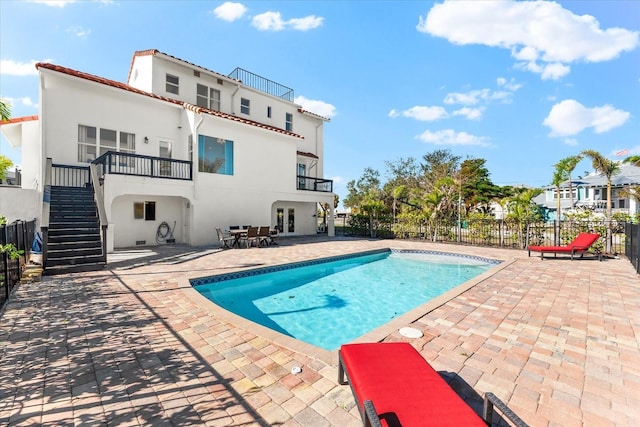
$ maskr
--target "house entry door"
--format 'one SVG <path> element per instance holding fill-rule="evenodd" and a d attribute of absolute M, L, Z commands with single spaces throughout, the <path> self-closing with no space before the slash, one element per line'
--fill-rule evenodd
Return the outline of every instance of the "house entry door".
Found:
<path fill-rule="evenodd" d="M 295 208 L 277 208 L 276 221 L 276 226 L 280 235 L 295 235 Z"/>

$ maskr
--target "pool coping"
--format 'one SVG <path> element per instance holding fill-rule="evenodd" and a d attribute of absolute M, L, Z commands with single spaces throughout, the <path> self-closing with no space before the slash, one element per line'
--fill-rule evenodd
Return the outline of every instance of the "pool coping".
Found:
<path fill-rule="evenodd" d="M 249 320 L 223 308 L 209 300 L 194 288 L 192 281 L 201 281 L 211 279 L 217 281 L 228 280 L 222 277 L 246 277 L 273 271 L 281 271 L 299 266 L 315 264 L 385 252 L 425 253 L 475 259 L 497 264 L 493 267 L 473 278 L 428 301 L 349 342 L 351 343 L 372 342 L 380 342 L 388 336 L 401 328 L 409 325 L 425 315 L 472 288 L 515 262 L 516 258 L 508 260 L 500 260 L 472 255 L 443 251 L 382 248 L 369 251 L 357 252 L 341 255 L 275 265 L 266 267 L 248 269 L 191 279 L 187 277 L 183 279 L 189 287 L 183 289 L 191 300 L 220 320 L 251 332 L 275 344 L 309 357 L 317 359 L 336 367 L 338 363 L 338 349 L 332 350 L 323 349 Z"/>

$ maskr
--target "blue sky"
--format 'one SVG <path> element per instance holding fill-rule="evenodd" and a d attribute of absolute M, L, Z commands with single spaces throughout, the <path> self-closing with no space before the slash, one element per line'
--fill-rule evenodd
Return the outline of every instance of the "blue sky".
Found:
<path fill-rule="evenodd" d="M 447 149 L 462 157 L 484 158 L 494 184 L 540 186 L 549 184 L 556 161 L 592 148 L 614 160 L 640 153 L 640 2 L 633 0 L 534 2 L 490 1 L 255 1 L 233 2 L 209 1 L 0 1 L 0 96 L 12 103 L 12 117 L 38 114 L 38 81 L 34 64 L 43 60 L 125 83 L 134 50 L 155 49 L 226 75 L 238 66 L 295 89 L 296 101 L 309 110 L 332 119 L 325 126 L 325 177 L 334 179 L 335 191 L 344 199 L 347 181 L 359 178 L 366 167 L 373 167 L 386 179 L 385 161 L 421 156 L 438 149 Z M 2 139 L 0 152 L 20 165 L 21 153 Z M 578 176 L 591 169 L 587 159 L 575 169 Z"/>

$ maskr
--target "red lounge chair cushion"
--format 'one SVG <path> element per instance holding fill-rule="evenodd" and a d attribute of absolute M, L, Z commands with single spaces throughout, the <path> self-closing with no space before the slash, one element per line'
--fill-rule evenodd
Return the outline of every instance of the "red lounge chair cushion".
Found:
<path fill-rule="evenodd" d="M 438 426 L 473 426 L 486 427 L 486 423 L 468 406 L 408 342 L 393 343 L 351 344 L 341 346 L 340 355 L 358 405 L 362 408 L 365 400 L 372 400 L 383 425 L 394 426 L 399 422 L 402 427 L 431 425 Z"/>
<path fill-rule="evenodd" d="M 564 253 L 572 253 L 570 252 L 578 253 L 587 251 L 598 239 L 600 235 L 596 233 L 589 233 L 581 232 L 575 239 L 566 246 L 529 246 L 528 250 L 537 252 Z"/>

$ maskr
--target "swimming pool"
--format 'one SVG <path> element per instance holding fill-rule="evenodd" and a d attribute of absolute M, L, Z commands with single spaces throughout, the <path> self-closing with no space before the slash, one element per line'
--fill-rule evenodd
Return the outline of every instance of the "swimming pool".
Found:
<path fill-rule="evenodd" d="M 333 350 L 348 342 L 467 281 L 501 262 L 496 260 L 430 251 L 384 249 L 376 251 L 238 272 L 189 280 L 193 287 L 210 301 L 227 310 L 261 325 L 324 349 Z"/>

